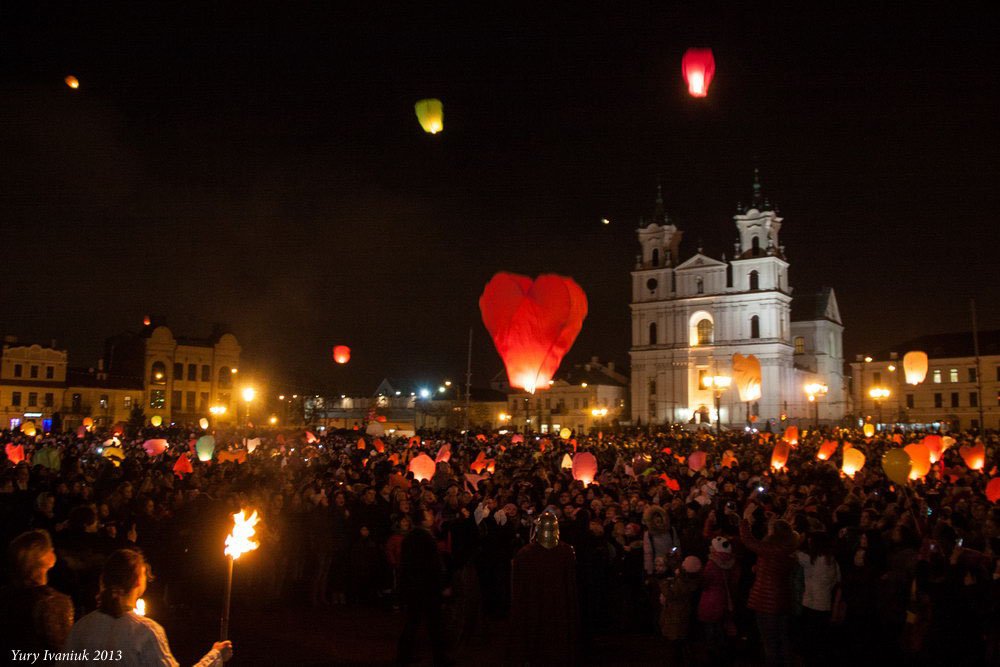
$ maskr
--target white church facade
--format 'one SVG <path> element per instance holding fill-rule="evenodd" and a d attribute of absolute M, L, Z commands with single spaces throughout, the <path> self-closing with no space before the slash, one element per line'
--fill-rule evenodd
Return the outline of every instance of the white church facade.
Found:
<path fill-rule="evenodd" d="M 752 420 L 758 428 L 770 420 L 775 427 L 784 419 L 808 426 L 817 416 L 823 424 L 841 421 L 848 409 L 843 371 L 842 322 L 832 288 L 808 295 L 794 295 L 789 280 L 789 263 L 778 237 L 783 220 L 763 196 L 756 177 L 752 202 L 733 217 L 738 234 L 734 259 L 708 257 L 700 249 L 686 260 L 678 256 L 682 232 L 664 210 L 659 192 L 653 221 L 637 230 L 642 252 L 632 272 L 631 414 L 633 424 L 713 423 L 720 418 L 723 426 L 742 427 Z M 704 376 L 731 375 L 733 353 L 756 356 L 762 367 L 761 397 L 755 401 L 742 403 L 735 385 L 722 392 L 717 415 L 713 390 L 704 386 Z M 804 386 L 814 383 L 826 386 L 826 392 L 810 402 Z"/>

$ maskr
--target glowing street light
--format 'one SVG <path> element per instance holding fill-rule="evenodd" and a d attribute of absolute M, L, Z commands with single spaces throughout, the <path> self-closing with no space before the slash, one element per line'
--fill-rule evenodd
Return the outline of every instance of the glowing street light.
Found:
<path fill-rule="evenodd" d="M 446 387 L 443 385 L 442 385 L 438 387 L 438 391 L 439 393 L 443 393 L 446 391 Z"/>
<path fill-rule="evenodd" d="M 425 399 L 429 397 L 430 396 L 430 392 L 427 388 L 423 388 L 419 390 L 420 397 Z"/>
<path fill-rule="evenodd" d="M 814 427 L 818 428 L 818 405 L 817 396 L 825 395 L 828 391 L 827 385 L 816 382 L 805 384 L 804 389 L 810 402 L 814 404 Z"/>
<path fill-rule="evenodd" d="M 246 421 L 249 422 L 250 420 L 250 404 L 254 399 L 256 395 L 256 390 L 252 387 L 248 386 L 243 388 L 242 393 L 243 398 L 246 403 Z"/>
<path fill-rule="evenodd" d="M 872 387 L 869 391 L 869 395 L 875 402 L 877 407 L 878 419 L 880 425 L 882 422 L 882 401 L 890 396 L 891 392 L 888 388 L 880 387 Z"/>
<path fill-rule="evenodd" d="M 706 375 L 702 380 L 703 388 L 712 390 L 714 395 L 717 418 L 716 425 L 716 433 L 718 437 L 721 433 L 721 398 L 723 392 L 732 384 L 732 378 L 724 375 L 718 375 L 710 376 Z"/>
<path fill-rule="evenodd" d="M 209 408 L 210 413 L 217 416 L 221 415 L 226 413 L 227 409 L 225 406 L 220 405 L 216 405 Z"/>
<path fill-rule="evenodd" d="M 275 416 L 271 416 L 269 420 L 269 423 L 273 425 L 277 423 L 278 422 L 278 418 Z"/>

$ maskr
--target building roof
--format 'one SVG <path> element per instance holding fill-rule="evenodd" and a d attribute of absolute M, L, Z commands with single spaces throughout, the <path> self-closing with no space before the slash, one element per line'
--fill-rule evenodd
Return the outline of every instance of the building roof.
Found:
<path fill-rule="evenodd" d="M 132 377 L 99 373 L 91 369 L 73 368 L 68 368 L 66 376 L 66 386 L 73 387 L 87 387 L 111 389 L 126 389 L 143 391 L 143 379 Z"/>
<path fill-rule="evenodd" d="M 571 384 L 580 384 L 584 383 L 595 386 L 614 386 L 623 387 L 627 386 L 627 377 L 624 382 L 621 375 L 612 371 L 613 375 L 605 371 L 603 366 L 593 363 L 577 365 L 563 373 L 559 373 L 555 378 Z"/>
<path fill-rule="evenodd" d="M 872 355 L 874 359 L 885 360 L 890 358 L 890 353 L 896 353 L 900 358 L 907 352 L 916 350 L 923 351 L 931 358 L 946 358 L 973 357 L 975 353 L 972 331 L 952 333 L 924 335 L 898 344 Z M 979 348 L 981 356 L 1000 355 L 1000 330 L 979 331 Z"/>
<path fill-rule="evenodd" d="M 840 319 L 835 297 L 831 287 L 825 287 L 816 292 L 799 294 L 795 294 L 792 300 L 790 318 L 792 322 L 803 321 L 829 320 L 842 325 Z"/>

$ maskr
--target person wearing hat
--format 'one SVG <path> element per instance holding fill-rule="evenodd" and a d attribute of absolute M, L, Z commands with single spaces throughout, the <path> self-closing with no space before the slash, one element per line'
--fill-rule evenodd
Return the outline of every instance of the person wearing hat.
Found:
<path fill-rule="evenodd" d="M 733 595 L 736 594 L 740 571 L 733 553 L 733 542 L 725 536 L 718 536 L 711 541 L 709 556 L 702 574 L 702 588 L 697 608 L 697 619 L 703 625 L 710 661 L 717 665 L 725 653 L 727 636 L 735 632 Z"/>
<path fill-rule="evenodd" d="M 679 661 L 688 662 L 686 641 L 689 634 L 695 594 L 700 584 L 701 562 L 696 556 L 687 556 L 672 576 L 666 576 L 663 558 L 658 558 L 657 563 L 665 571 L 658 578 L 661 606 L 659 621 L 659 628 L 664 637 L 670 642 L 673 654 Z"/>
<path fill-rule="evenodd" d="M 644 511 L 643 522 L 647 530 L 643 538 L 644 570 L 647 576 L 652 576 L 654 572 L 654 564 L 657 557 L 669 558 L 677 553 L 680 547 L 680 540 L 676 530 L 670 524 L 669 515 L 661 506 L 651 505 Z"/>

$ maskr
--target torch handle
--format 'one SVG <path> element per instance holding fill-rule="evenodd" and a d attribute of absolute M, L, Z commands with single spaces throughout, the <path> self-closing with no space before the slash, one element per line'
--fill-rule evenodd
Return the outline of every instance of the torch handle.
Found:
<path fill-rule="evenodd" d="M 225 592 L 223 612 L 221 622 L 220 641 L 225 641 L 228 639 L 230 612 L 230 608 L 232 585 L 234 562 L 234 558 L 227 558 L 228 564 L 228 568 Z"/>

